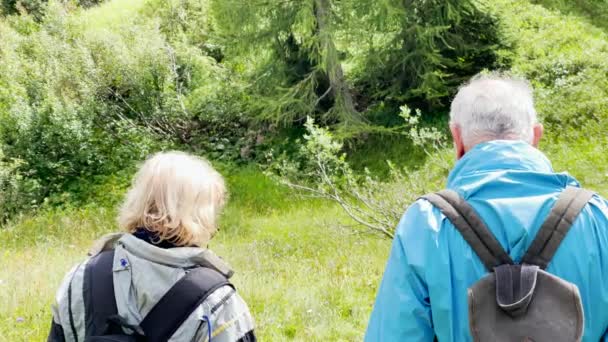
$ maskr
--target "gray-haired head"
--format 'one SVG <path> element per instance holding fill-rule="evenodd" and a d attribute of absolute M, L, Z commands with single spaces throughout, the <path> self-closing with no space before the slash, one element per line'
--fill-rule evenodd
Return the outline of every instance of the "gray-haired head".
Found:
<path fill-rule="evenodd" d="M 469 148 L 481 142 L 500 139 L 513 140 L 523 140 L 531 144 L 534 136 L 533 130 L 537 120 L 537 115 L 534 107 L 532 86 L 526 80 L 495 73 L 477 75 L 460 88 L 451 105 L 450 118 L 450 125 L 457 126 L 460 130 L 464 145 Z"/>

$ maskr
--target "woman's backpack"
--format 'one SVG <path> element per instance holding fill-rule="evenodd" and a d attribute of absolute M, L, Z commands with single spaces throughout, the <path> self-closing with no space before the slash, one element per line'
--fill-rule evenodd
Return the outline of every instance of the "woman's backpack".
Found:
<path fill-rule="evenodd" d="M 85 342 L 138 342 L 142 341 L 155 342 L 167 341 L 177 330 L 181 325 L 207 297 L 217 289 L 225 285 L 232 286 L 224 275 L 210 268 L 204 267 L 197 267 L 187 270 L 186 274 L 173 286 L 167 291 L 159 301 L 144 318 L 138 326 L 130 326 L 124 322 L 118 314 L 114 291 L 112 266 L 114 257 L 114 250 L 107 250 L 93 256 L 86 266 L 84 273 L 84 281 L 83 286 L 86 328 Z M 124 332 L 125 328 L 133 332 L 129 334 Z"/>
<path fill-rule="evenodd" d="M 459 231 L 484 264 L 490 273 L 474 284 L 468 290 L 469 321 L 470 331 L 474 341 L 508 341 L 539 342 L 543 341 L 560 342 L 580 341 L 583 335 L 584 317 L 579 291 L 576 285 L 546 272 L 545 270 L 576 218 L 593 195 L 590 191 L 569 186 L 561 195 L 524 256 L 520 264 L 515 264 L 471 206 L 454 191 L 446 190 L 423 196 L 443 213 Z"/>

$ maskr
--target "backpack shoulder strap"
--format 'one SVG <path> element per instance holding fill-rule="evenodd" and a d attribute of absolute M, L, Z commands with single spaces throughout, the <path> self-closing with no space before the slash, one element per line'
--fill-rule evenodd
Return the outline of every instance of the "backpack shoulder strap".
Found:
<path fill-rule="evenodd" d="M 494 267 L 505 264 L 514 264 L 511 259 L 482 220 L 476 213 L 474 209 L 457 193 L 451 190 L 443 190 L 439 192 L 428 194 L 422 197 L 439 209 L 452 223 L 475 252 L 489 271 L 493 271 Z"/>
<path fill-rule="evenodd" d="M 575 220 L 589 201 L 593 197 L 594 193 L 585 189 L 574 187 L 567 187 L 562 193 L 554 206 L 522 259 L 522 263 L 536 265 L 543 269 L 547 267 Z"/>
<path fill-rule="evenodd" d="M 118 313 L 115 298 L 112 267 L 113 269 L 114 249 L 110 249 L 99 253 L 91 257 L 85 267 L 83 281 L 83 297 L 85 313 L 85 331 L 87 336 L 92 335 L 101 334 L 107 331 L 109 318 L 116 315 Z"/>
<path fill-rule="evenodd" d="M 210 268 L 204 267 L 198 267 L 190 270 L 172 287 L 168 291 L 151 310 L 141 322 L 140 327 L 145 334 L 147 341 L 155 342 L 168 341 L 170 338 L 181 325 L 202 302 L 214 291 L 223 286 L 227 285 L 232 286 L 224 275 Z"/>

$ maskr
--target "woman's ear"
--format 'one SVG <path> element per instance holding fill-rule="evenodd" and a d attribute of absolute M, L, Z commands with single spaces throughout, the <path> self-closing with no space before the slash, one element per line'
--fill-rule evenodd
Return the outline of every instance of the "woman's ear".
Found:
<path fill-rule="evenodd" d="M 450 124 L 450 129 L 453 139 L 456 157 L 457 160 L 461 159 L 464 156 L 465 152 L 465 148 L 462 137 L 462 132 L 460 126 L 455 124 Z"/>

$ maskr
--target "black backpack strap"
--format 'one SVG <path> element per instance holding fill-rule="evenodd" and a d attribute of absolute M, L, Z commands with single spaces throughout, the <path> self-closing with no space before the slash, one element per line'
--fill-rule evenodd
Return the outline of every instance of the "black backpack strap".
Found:
<path fill-rule="evenodd" d="M 562 193 L 528 249 L 522 260 L 522 263 L 536 265 L 542 269 L 546 268 L 553 257 L 562 241 L 570 229 L 575 220 L 594 194 L 593 192 L 580 188 L 572 187 L 567 187 Z"/>
<path fill-rule="evenodd" d="M 422 197 L 439 209 L 452 223 L 475 252 L 489 271 L 493 271 L 494 267 L 505 264 L 513 264 L 512 260 L 472 207 L 457 193 L 451 190 L 443 190 L 437 193 L 428 194 Z"/>
<path fill-rule="evenodd" d="M 142 321 L 139 328 L 146 334 L 146 341 L 167 341 L 198 306 L 215 290 L 225 285 L 232 286 L 224 275 L 210 268 L 204 267 L 198 267 L 189 270 L 159 301 Z M 123 334 L 121 326 L 131 327 L 119 321 L 113 282 L 113 269 L 114 249 L 99 253 L 92 257 L 86 265 L 84 273 L 83 292 L 85 311 L 86 336 L 95 336 L 107 334 Z"/>
<path fill-rule="evenodd" d="M 145 334 L 147 341 L 156 342 L 168 341 L 169 339 L 181 325 L 202 302 L 214 291 L 223 286 L 227 285 L 232 286 L 222 274 L 212 269 L 204 267 L 198 267 L 188 271 L 159 301 L 146 316 L 141 323 L 140 327 Z"/>
<path fill-rule="evenodd" d="M 117 307 L 114 293 L 113 274 L 113 270 L 114 249 L 104 251 L 92 257 L 85 267 L 83 281 L 83 294 L 85 314 L 85 332 L 87 336 L 103 334 L 108 330 L 108 323 L 110 317 L 117 315 Z"/>

